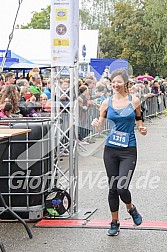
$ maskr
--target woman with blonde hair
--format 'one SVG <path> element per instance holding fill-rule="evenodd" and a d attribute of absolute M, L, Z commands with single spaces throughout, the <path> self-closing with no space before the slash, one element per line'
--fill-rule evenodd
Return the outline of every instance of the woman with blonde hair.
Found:
<path fill-rule="evenodd" d="M 32 83 L 32 76 L 35 72 L 36 73 L 38 74 L 40 71 L 40 69 L 38 68 L 33 68 L 29 73 L 29 82 Z"/>

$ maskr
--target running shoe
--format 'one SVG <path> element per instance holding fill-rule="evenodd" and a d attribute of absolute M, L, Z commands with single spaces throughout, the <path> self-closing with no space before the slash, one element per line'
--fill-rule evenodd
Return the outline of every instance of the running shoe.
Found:
<path fill-rule="evenodd" d="M 141 215 L 137 210 L 135 206 L 134 206 L 129 210 L 128 211 L 130 215 L 131 215 L 135 225 L 139 226 L 142 222 L 142 216 Z"/>
<path fill-rule="evenodd" d="M 111 222 L 111 227 L 109 229 L 107 233 L 108 236 L 117 236 L 119 234 L 120 228 L 120 223 L 118 221 L 114 220 Z"/>

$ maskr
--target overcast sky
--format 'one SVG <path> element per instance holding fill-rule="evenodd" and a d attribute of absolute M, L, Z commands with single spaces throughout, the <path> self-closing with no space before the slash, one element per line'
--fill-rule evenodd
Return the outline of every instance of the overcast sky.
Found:
<path fill-rule="evenodd" d="M 42 8 L 46 8 L 48 4 L 49 5 L 51 4 L 51 0 L 24 0 L 22 1 L 20 9 L 16 23 L 19 24 L 26 24 L 30 21 L 32 16 L 32 12 L 35 11 L 39 12 L 41 9 Z M 2 32 L 2 28 L 9 29 L 11 30 L 19 3 L 19 0 L 0 0 L 0 7 L 1 11 L 0 18 L 0 29 Z"/>
<path fill-rule="evenodd" d="M 9 35 L 11 34 L 13 25 L 18 7 L 19 5 L 19 0 L 0 0 L 0 11 L 1 9 L 0 17 L 0 49 L 4 49 L 5 48 L 1 48 L 4 43 L 5 43 L 7 47 L 7 44 L 9 40 Z M 21 4 L 19 12 L 17 17 L 16 24 L 27 24 L 31 19 L 33 10 L 38 12 L 41 11 L 41 8 L 45 8 L 49 5 L 51 4 L 51 0 L 24 0 Z"/>

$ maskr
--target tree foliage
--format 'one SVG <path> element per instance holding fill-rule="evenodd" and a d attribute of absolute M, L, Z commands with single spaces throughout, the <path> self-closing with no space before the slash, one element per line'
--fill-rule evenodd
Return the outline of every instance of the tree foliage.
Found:
<path fill-rule="evenodd" d="M 33 15 L 31 19 L 30 23 L 29 23 L 26 25 L 22 25 L 21 28 L 24 29 L 49 29 L 50 27 L 50 6 L 47 6 L 47 8 L 41 9 L 41 12 L 33 12 Z"/>
<path fill-rule="evenodd" d="M 105 27 L 100 30 L 100 40 L 101 56 L 106 57 L 127 58 L 129 62 L 132 66 L 135 74 L 141 74 L 146 71 L 155 76 L 158 74 L 163 75 L 167 75 L 166 66 L 167 54 L 165 45 L 167 45 L 166 40 L 167 29 L 166 24 L 166 16 L 162 18 L 164 11 L 166 8 L 167 0 L 163 1 L 163 5 L 160 4 L 161 0 L 156 0 L 153 2 L 150 0 L 145 1 L 121 1 L 117 2 L 114 6 L 114 11 L 110 18 L 111 23 L 109 27 Z"/>
<path fill-rule="evenodd" d="M 100 31 L 100 46 L 103 56 L 106 57 L 128 59 L 129 62 L 134 70 L 135 73 L 138 74 L 142 73 L 143 69 L 145 69 L 148 63 L 148 61 L 145 56 L 146 52 L 146 47 L 144 42 L 146 38 L 143 38 L 143 34 L 145 34 L 144 30 L 143 17 L 143 7 L 137 9 L 130 3 L 121 2 L 117 2 L 114 7 L 114 13 L 110 17 L 110 27 L 104 28 Z M 105 36 L 103 31 L 107 29 L 106 35 Z M 107 48 L 106 46 L 106 42 L 108 39 Z M 108 38 L 104 38 L 107 35 Z"/>
<path fill-rule="evenodd" d="M 163 74 L 163 73 L 167 72 L 166 67 L 167 69 L 167 16 L 166 12 L 167 6 L 167 0 L 159 0 L 153 1 L 147 0 L 145 3 L 145 16 L 144 18 L 146 26 L 150 27 L 151 36 L 152 40 L 148 48 L 148 53 L 150 54 L 151 58 L 150 60 L 151 64 L 157 73 Z"/>
<path fill-rule="evenodd" d="M 107 26 L 109 23 L 109 17 L 113 10 L 114 2 L 115 4 L 116 0 L 93 0 L 81 0 L 81 4 L 80 19 L 80 24 L 82 29 L 99 29 L 99 27 L 103 26 Z"/>

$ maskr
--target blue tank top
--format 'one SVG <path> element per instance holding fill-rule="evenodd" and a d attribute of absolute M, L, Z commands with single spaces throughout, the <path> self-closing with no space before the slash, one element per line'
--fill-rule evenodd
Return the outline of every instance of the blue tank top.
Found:
<path fill-rule="evenodd" d="M 110 97 L 109 100 L 107 111 L 106 119 L 107 119 L 109 125 L 109 129 L 113 132 L 115 131 L 129 133 L 129 140 L 127 148 L 128 147 L 135 147 L 136 145 L 136 139 L 134 131 L 135 119 L 136 114 L 135 113 L 134 109 L 131 103 L 130 103 L 125 107 L 122 109 L 114 109 L 112 105 L 112 97 Z M 120 148 L 120 146 L 117 146 L 111 143 L 109 143 L 110 141 L 110 135 L 109 135 L 106 141 L 105 145 L 112 147 Z M 133 100 L 132 99 L 132 98 L 129 94 L 129 101 Z"/>

